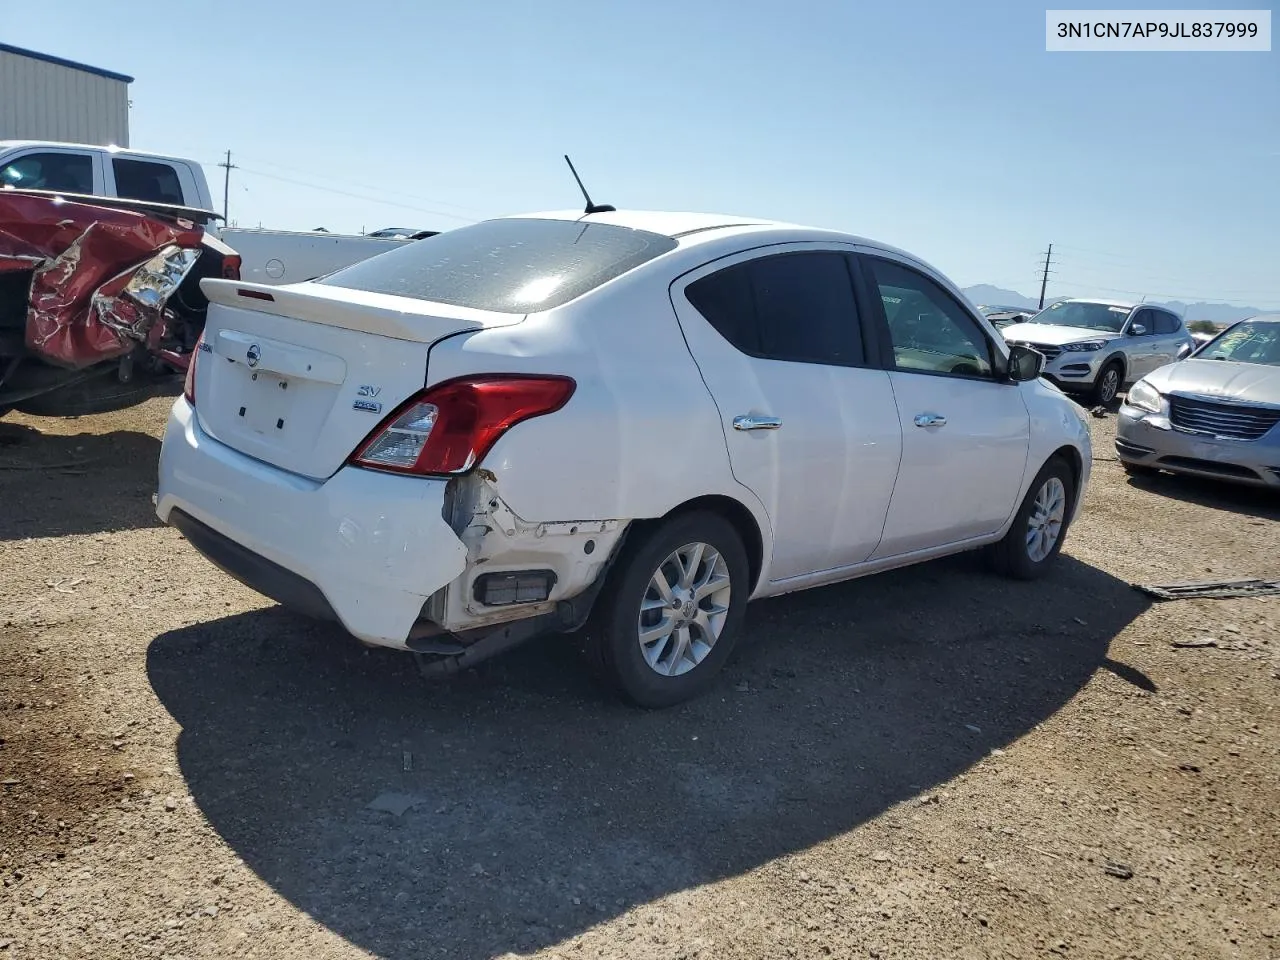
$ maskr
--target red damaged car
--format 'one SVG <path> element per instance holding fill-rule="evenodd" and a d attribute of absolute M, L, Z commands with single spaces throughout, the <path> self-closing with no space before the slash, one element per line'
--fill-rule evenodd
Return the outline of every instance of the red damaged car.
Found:
<path fill-rule="evenodd" d="M 152 394 L 158 385 L 177 380 L 185 371 L 204 324 L 208 303 L 198 284 L 205 277 L 239 278 L 240 258 L 208 229 L 213 213 L 159 204 L 62 196 L 43 191 L 0 190 L 0 415 L 11 408 L 36 415 L 73 416 L 126 407 Z"/>

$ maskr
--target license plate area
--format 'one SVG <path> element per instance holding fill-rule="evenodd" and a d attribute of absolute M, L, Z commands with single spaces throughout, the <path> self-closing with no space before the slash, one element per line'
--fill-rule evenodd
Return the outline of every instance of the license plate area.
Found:
<path fill-rule="evenodd" d="M 249 375 L 235 414 L 245 428 L 259 435 L 274 436 L 284 435 L 289 432 L 293 397 L 297 394 L 296 386 L 287 378 L 268 372 L 257 371 Z"/>

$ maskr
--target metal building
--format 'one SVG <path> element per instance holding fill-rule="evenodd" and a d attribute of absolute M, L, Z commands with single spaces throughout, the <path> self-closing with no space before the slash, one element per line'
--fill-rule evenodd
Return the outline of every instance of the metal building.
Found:
<path fill-rule="evenodd" d="M 129 143 L 128 85 L 133 81 L 132 77 L 0 43 L 0 140 L 44 140 L 127 147 Z"/>

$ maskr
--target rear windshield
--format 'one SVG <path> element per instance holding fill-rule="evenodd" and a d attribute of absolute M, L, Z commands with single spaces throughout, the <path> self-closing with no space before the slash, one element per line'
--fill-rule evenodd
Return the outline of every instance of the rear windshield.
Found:
<path fill-rule="evenodd" d="M 552 309 L 573 300 L 600 285 L 676 247 L 676 241 L 665 236 L 614 225 L 573 221 L 518 218 L 486 221 L 413 242 L 345 268 L 317 281 L 322 284 L 504 313 L 527 313 Z"/>

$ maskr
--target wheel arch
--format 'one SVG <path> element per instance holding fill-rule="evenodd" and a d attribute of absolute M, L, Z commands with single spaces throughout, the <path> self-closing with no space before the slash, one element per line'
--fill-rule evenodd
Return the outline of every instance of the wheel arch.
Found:
<path fill-rule="evenodd" d="M 1081 493 L 1081 485 L 1084 473 L 1084 467 L 1083 456 L 1078 448 L 1069 443 L 1058 448 L 1046 459 L 1046 463 L 1056 459 L 1065 462 L 1071 471 L 1073 484 L 1073 508 Z"/>
<path fill-rule="evenodd" d="M 755 592 L 764 568 L 765 536 L 756 519 L 749 509 L 739 501 L 724 495 L 705 495 L 684 502 L 658 518 L 633 521 L 628 530 L 628 539 L 634 536 L 642 537 L 662 523 L 674 517 L 691 513 L 704 512 L 715 514 L 730 523 L 741 538 L 748 558 L 751 593 Z"/>
<path fill-rule="evenodd" d="M 1128 381 L 1129 369 L 1129 363 L 1126 354 L 1122 351 L 1116 351 L 1106 358 L 1099 368 L 1099 376 L 1107 366 L 1118 363 L 1120 367 L 1121 375 L 1121 388 Z"/>

